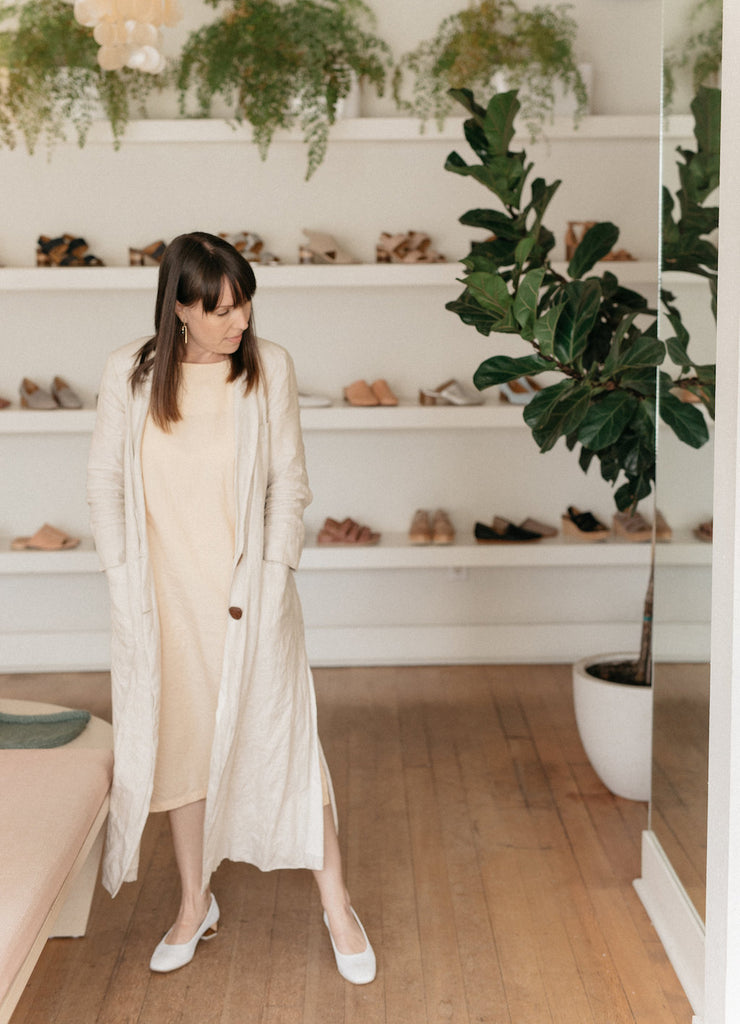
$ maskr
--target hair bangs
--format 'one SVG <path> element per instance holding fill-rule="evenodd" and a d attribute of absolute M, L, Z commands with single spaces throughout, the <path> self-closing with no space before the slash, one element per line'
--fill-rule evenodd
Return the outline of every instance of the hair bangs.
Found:
<path fill-rule="evenodd" d="M 220 304 L 225 281 L 230 286 L 234 304 L 241 306 L 252 300 L 256 287 L 256 280 L 251 266 L 234 247 L 220 239 L 194 232 L 190 237 L 192 250 L 183 261 L 178 286 L 178 301 L 187 306 L 201 301 L 205 313 L 213 312 Z"/>

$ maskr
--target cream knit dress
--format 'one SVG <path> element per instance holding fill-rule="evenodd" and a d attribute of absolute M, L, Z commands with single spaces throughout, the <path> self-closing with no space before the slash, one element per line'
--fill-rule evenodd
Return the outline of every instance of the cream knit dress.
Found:
<path fill-rule="evenodd" d="M 151 811 L 169 810 L 206 797 L 211 749 L 222 666 L 234 548 L 234 384 L 228 382 L 229 359 L 213 363 L 183 363 L 179 404 L 181 419 L 164 432 L 148 417 L 143 435 L 141 453 L 147 514 L 147 531 L 159 614 L 161 637 L 161 697 L 158 748 Z"/>

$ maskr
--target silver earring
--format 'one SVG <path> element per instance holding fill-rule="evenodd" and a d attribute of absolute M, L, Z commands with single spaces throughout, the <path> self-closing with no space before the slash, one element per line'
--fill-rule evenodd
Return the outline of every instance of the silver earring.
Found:
<path fill-rule="evenodd" d="M 183 337 L 183 341 L 184 345 L 188 345 L 188 331 L 186 323 L 182 323 L 181 328 L 181 334 Z"/>

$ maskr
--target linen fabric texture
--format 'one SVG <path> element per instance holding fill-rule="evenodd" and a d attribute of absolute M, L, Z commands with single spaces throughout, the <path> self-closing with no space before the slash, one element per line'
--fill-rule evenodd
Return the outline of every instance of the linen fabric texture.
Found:
<path fill-rule="evenodd" d="M 320 869 L 323 865 L 322 767 L 336 821 L 336 808 L 317 730 L 314 686 L 306 652 L 302 612 L 294 578 L 304 542 L 303 513 L 311 498 L 306 472 L 295 373 L 289 353 L 276 344 L 259 339 L 262 381 L 245 397 L 242 380 L 235 383 L 234 410 L 236 523 L 226 628 L 206 801 L 203 859 L 203 888 L 222 859 L 246 861 L 265 871 L 280 868 Z M 98 409 L 89 458 L 87 491 L 92 532 L 109 588 L 111 611 L 111 668 L 115 764 L 102 881 L 111 895 L 137 877 L 140 841 L 151 801 L 158 740 L 160 683 L 160 635 L 147 531 L 141 459 L 141 441 L 149 407 L 150 383 L 132 393 L 129 378 L 141 340 L 116 350 L 107 360 L 99 390 Z"/>

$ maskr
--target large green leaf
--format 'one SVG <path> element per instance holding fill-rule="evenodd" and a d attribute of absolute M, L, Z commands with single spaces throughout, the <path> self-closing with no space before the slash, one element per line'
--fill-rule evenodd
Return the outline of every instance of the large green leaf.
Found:
<path fill-rule="evenodd" d="M 651 485 L 655 475 L 641 474 L 636 477 L 628 477 L 627 481 L 615 491 L 615 502 L 619 511 L 626 511 L 635 507 L 639 501 L 649 496 L 651 492 Z"/>
<path fill-rule="evenodd" d="M 566 301 L 565 306 L 557 322 L 554 340 L 554 354 L 561 362 L 570 366 L 576 366 L 579 358 L 586 348 L 589 334 L 593 328 L 598 316 L 601 298 L 600 282 L 594 278 L 585 282 L 575 281 L 567 283 L 563 290 Z"/>
<path fill-rule="evenodd" d="M 464 323 L 475 327 L 481 334 L 486 335 L 490 334 L 497 319 L 489 310 L 483 308 L 466 289 L 460 297 L 445 304 L 446 309 L 457 314 Z"/>
<path fill-rule="evenodd" d="M 537 343 L 542 354 L 546 356 L 552 356 L 554 349 L 554 341 L 559 318 L 565 306 L 564 302 L 552 306 L 535 321 L 534 328 L 534 339 Z"/>
<path fill-rule="evenodd" d="M 708 427 L 702 413 L 692 405 L 683 402 L 676 396 L 669 392 L 661 393 L 659 408 L 661 418 L 674 432 L 680 440 L 692 447 L 698 448 L 704 445 L 709 439 Z"/>
<path fill-rule="evenodd" d="M 659 366 L 663 363 L 665 356 L 665 346 L 663 342 L 650 336 L 640 335 L 634 343 L 618 354 L 611 373 L 618 374 L 628 370 Z"/>
<path fill-rule="evenodd" d="M 488 104 L 482 126 L 488 140 L 490 148 L 493 153 L 506 154 L 515 135 L 515 120 L 521 106 L 516 89 L 506 92 L 494 94 Z"/>
<path fill-rule="evenodd" d="M 468 211 L 459 218 L 460 223 L 467 226 L 478 227 L 491 232 L 499 238 L 520 239 L 522 235 L 521 229 L 509 216 L 494 210 L 482 208 L 476 208 Z"/>
<path fill-rule="evenodd" d="M 522 331 L 522 336 L 530 341 L 534 335 L 534 326 L 537 315 L 538 302 L 540 289 L 546 272 L 546 268 L 543 267 L 528 271 L 520 280 L 513 304 L 513 310 L 514 316 Z"/>
<path fill-rule="evenodd" d="M 549 368 L 551 364 L 537 355 L 531 355 L 515 358 L 503 355 L 492 357 L 484 361 L 475 372 L 473 379 L 475 386 L 480 390 L 516 379 L 522 376 L 537 374 Z"/>
<path fill-rule="evenodd" d="M 638 399 L 627 393 L 620 391 L 612 391 L 593 404 L 581 426 L 578 435 L 578 441 L 597 452 L 615 443 L 629 423 L 636 410 Z"/>
<path fill-rule="evenodd" d="M 592 269 L 594 265 L 611 251 L 619 237 L 619 230 L 613 223 L 605 222 L 596 224 L 587 231 L 577 247 L 568 267 L 568 275 L 574 279 L 579 279 L 587 272 Z"/>
<path fill-rule="evenodd" d="M 524 412 L 524 420 L 530 427 L 534 439 L 543 453 L 551 449 L 561 437 L 567 437 L 575 432 L 587 414 L 591 399 L 591 389 L 586 385 L 569 380 L 542 390 L 526 406 Z"/>
<path fill-rule="evenodd" d="M 506 283 L 501 276 L 495 273 L 481 272 L 473 272 L 463 279 L 468 290 L 473 297 L 480 305 L 489 310 L 499 319 L 503 319 L 507 314 L 512 304 L 513 299 L 508 290 Z"/>

